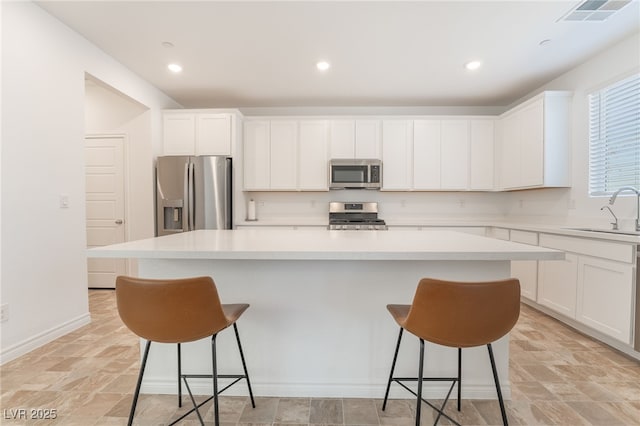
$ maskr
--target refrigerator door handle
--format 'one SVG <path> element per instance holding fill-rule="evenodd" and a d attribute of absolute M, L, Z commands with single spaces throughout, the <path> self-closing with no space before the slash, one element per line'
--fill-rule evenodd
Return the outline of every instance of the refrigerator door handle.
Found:
<path fill-rule="evenodd" d="M 189 197 L 189 217 L 190 225 L 189 230 L 196 230 L 195 215 L 195 167 L 194 163 L 189 162 L 189 167 L 190 190 Z"/>
<path fill-rule="evenodd" d="M 184 183 L 183 194 L 184 203 L 183 212 L 183 231 L 185 232 L 190 230 L 189 217 L 190 219 L 189 205 L 190 193 L 189 170 L 189 164 L 188 162 L 184 164 L 184 174 L 183 185 Z"/>

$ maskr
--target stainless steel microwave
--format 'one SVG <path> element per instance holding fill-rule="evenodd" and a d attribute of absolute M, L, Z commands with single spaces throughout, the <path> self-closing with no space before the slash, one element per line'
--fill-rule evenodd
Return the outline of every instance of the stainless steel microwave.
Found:
<path fill-rule="evenodd" d="M 329 163 L 329 189 L 380 189 L 382 181 L 382 164 L 380 160 L 376 159 L 332 159 Z"/>

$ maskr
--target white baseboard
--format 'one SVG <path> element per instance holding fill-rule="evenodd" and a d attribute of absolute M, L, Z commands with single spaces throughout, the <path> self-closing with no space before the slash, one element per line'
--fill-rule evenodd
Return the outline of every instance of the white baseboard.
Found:
<path fill-rule="evenodd" d="M 3 348 L 0 352 L 0 365 L 15 359 L 58 338 L 90 323 L 91 321 L 90 313 L 88 312 L 73 319 L 28 338 L 7 348 Z"/>
<path fill-rule="evenodd" d="M 316 383 L 307 384 L 293 383 L 252 383 L 253 396 L 277 397 L 347 398 L 384 398 L 386 384 L 360 384 Z M 462 399 L 497 399 L 497 393 L 494 385 L 466 383 L 463 376 Z M 177 394 L 177 381 L 144 380 L 141 389 L 141 393 L 152 394 Z M 442 399 L 446 396 L 450 385 L 443 383 L 424 384 L 423 397 L 427 399 Z M 195 379 L 189 379 L 190 390 L 196 395 L 211 395 L 213 386 L 210 379 Z M 242 380 L 227 390 L 223 395 L 234 396 L 248 396 L 246 383 Z M 414 398 L 411 394 L 396 384 L 392 384 L 389 398 L 400 399 L 410 399 Z M 501 389 L 505 400 L 511 399 L 511 388 L 510 383 L 501 383 Z M 228 382 L 219 380 L 219 388 L 225 387 Z M 451 397 L 456 398 L 456 388 L 454 388 Z M 183 385 L 183 395 L 186 395 L 186 390 Z"/>

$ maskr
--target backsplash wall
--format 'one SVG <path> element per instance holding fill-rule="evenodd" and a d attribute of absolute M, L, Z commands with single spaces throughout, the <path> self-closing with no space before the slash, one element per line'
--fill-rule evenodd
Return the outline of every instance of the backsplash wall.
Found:
<path fill-rule="evenodd" d="M 509 194 L 501 193 L 452 192 L 393 192 L 362 190 L 340 190 L 325 192 L 248 192 L 244 194 L 245 200 L 236 203 L 236 224 L 246 218 L 246 204 L 250 198 L 256 202 L 256 214 L 259 221 L 272 223 L 289 221 L 294 224 L 328 224 L 328 204 L 332 201 L 347 201 L 351 202 L 374 201 L 379 203 L 379 216 L 389 223 L 409 223 L 418 222 L 458 221 L 503 218 L 505 201 Z"/>

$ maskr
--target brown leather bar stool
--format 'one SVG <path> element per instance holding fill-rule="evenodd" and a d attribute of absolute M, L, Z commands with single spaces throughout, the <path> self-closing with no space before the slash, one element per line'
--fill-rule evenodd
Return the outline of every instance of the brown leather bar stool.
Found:
<path fill-rule="evenodd" d="M 116 296 L 119 315 L 126 326 L 135 334 L 147 340 L 131 408 L 128 425 L 132 425 L 151 342 L 170 343 L 178 343 L 178 382 L 184 381 L 194 407 L 189 411 L 171 423 L 173 425 L 195 411 L 200 421 L 204 425 L 199 408 L 213 398 L 214 404 L 215 425 L 219 426 L 218 394 L 242 379 L 246 379 L 252 405 L 255 409 L 255 404 L 237 327 L 236 322 L 249 306 L 248 304 L 221 304 L 214 281 L 209 277 L 202 277 L 166 280 L 158 280 L 119 276 L 116 280 Z M 186 375 L 181 373 L 180 344 L 194 341 L 211 336 L 212 346 L 212 375 Z M 218 333 L 233 324 L 244 371 L 244 375 L 221 375 L 217 374 L 216 353 L 216 337 Z M 200 404 L 196 403 L 188 384 L 187 378 L 213 378 L 213 395 Z M 230 378 L 236 380 L 218 392 L 218 378 Z M 181 407 L 181 385 L 179 385 L 179 404 Z"/>
<path fill-rule="evenodd" d="M 516 279 L 510 279 L 487 282 L 455 282 L 424 278 L 419 283 L 411 305 L 387 305 L 388 310 L 399 325 L 400 329 L 382 409 L 385 410 L 391 384 L 395 381 L 417 397 L 416 412 L 416 425 L 420 426 L 421 400 L 438 412 L 434 425 L 438 423 L 441 415 L 455 424 L 460 425 L 445 413 L 444 409 L 455 384 L 458 383 L 458 411 L 460 411 L 461 357 L 463 348 L 487 345 L 504 426 L 508 423 L 491 344 L 508 333 L 517 322 L 520 311 L 520 282 Z M 424 345 L 425 340 L 436 344 L 458 348 L 458 376 L 454 378 L 439 377 L 435 378 L 423 377 Z M 404 329 L 420 339 L 420 355 L 417 378 L 392 377 Z M 452 381 L 451 386 L 440 409 L 422 398 L 423 381 Z M 418 381 L 417 393 L 406 386 L 402 381 Z"/>

